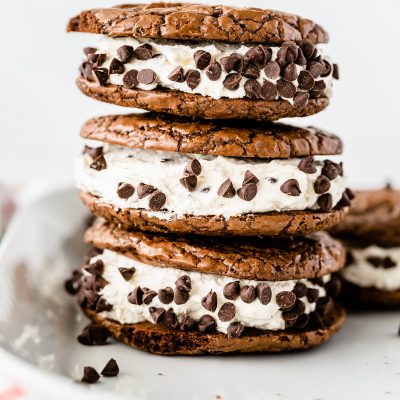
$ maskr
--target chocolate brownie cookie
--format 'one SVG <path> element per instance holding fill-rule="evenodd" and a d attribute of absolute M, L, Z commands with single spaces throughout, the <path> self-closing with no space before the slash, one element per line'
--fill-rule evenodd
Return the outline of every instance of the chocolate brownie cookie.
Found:
<path fill-rule="evenodd" d="M 103 39 L 94 47 L 84 48 L 85 58 L 80 68 L 81 75 L 77 83 L 82 92 L 96 99 L 119 105 L 184 116 L 218 119 L 242 118 L 274 121 L 281 118 L 311 115 L 327 107 L 331 93 L 332 81 L 339 78 L 338 67 L 326 55 L 322 43 L 327 42 L 328 38 L 324 30 L 312 22 L 299 17 L 270 10 L 248 9 L 235 9 L 230 7 L 159 3 L 144 5 L 133 5 L 84 11 L 70 22 L 68 30 L 103 34 Z"/>

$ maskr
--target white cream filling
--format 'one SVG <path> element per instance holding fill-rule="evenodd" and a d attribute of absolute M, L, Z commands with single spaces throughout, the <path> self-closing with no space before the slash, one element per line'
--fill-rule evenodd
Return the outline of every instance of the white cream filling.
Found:
<path fill-rule="evenodd" d="M 321 172 L 322 164 L 316 165 L 317 171 L 313 174 L 306 174 L 298 169 L 299 159 L 243 159 L 228 157 L 199 155 L 138 149 L 105 144 L 103 153 L 108 167 L 100 171 L 90 168 L 93 159 L 87 154 L 81 155 L 76 164 L 76 181 L 79 189 L 97 196 L 117 208 L 141 208 L 149 211 L 149 197 L 139 199 L 136 191 L 129 199 L 121 199 L 117 193 L 118 184 L 122 182 L 131 184 L 136 189 L 140 182 L 154 186 L 166 195 L 165 211 L 154 211 L 150 214 L 165 220 L 184 215 L 220 215 L 228 218 L 245 213 L 262 213 L 274 211 L 283 211 L 313 209 L 318 209 L 317 200 L 319 196 L 314 189 L 314 183 Z M 246 201 L 236 195 L 232 198 L 226 198 L 217 194 L 219 187 L 225 180 L 230 179 L 235 189 L 241 188 L 246 170 L 250 170 L 259 180 L 256 196 L 250 201 Z M 202 168 L 195 191 L 189 192 L 179 181 L 183 176 L 187 161 L 198 158 Z M 340 175 L 331 181 L 329 192 L 332 196 L 334 206 L 339 202 L 346 187 L 346 179 Z M 297 179 L 302 193 L 298 196 L 291 196 L 282 192 L 279 187 L 289 179 Z"/>
<path fill-rule="evenodd" d="M 354 262 L 342 270 L 343 277 L 348 281 L 360 287 L 372 287 L 380 290 L 389 291 L 395 291 L 400 289 L 400 247 L 384 248 L 374 245 L 361 249 L 349 248 L 354 259 Z M 398 265 L 390 268 L 376 267 L 366 260 L 370 257 L 378 257 L 380 258 L 391 257 L 389 258 Z"/>
<path fill-rule="evenodd" d="M 302 282 L 309 288 L 319 289 L 319 298 L 326 295 L 325 289 L 312 283 L 308 279 L 281 281 L 264 281 L 271 287 L 272 295 L 270 304 L 264 305 L 257 299 L 251 303 L 244 303 L 239 296 L 236 300 L 227 300 L 223 294 L 223 288 L 227 284 L 238 280 L 222 276 L 147 265 L 109 250 L 105 250 L 104 253 L 91 259 L 91 263 L 101 258 L 104 264 L 104 272 L 102 276 L 109 282 L 100 292 L 101 296 L 114 308 L 101 314 L 122 323 L 136 323 L 146 321 L 154 323 L 149 311 L 149 307 L 161 307 L 167 310 L 171 307 L 177 316 L 187 314 L 197 321 L 205 314 L 210 315 L 215 319 L 217 326 L 217 331 L 225 333 L 231 322 L 239 321 L 246 326 L 266 330 L 278 330 L 285 329 L 285 322 L 282 317 L 282 313 L 275 299 L 277 294 L 283 291 L 292 291 L 297 282 Z M 168 287 L 175 288 L 175 280 L 184 275 L 189 275 L 192 287 L 188 301 L 184 304 L 178 305 L 173 302 L 169 304 L 164 304 L 159 300 L 158 296 L 154 297 L 149 305 L 135 305 L 128 302 L 127 295 L 138 286 L 146 287 L 155 291 Z M 227 302 L 231 302 L 235 305 L 236 311 L 235 317 L 227 322 L 219 321 L 218 312 L 221 306 Z M 217 307 L 214 313 L 202 307 L 201 299 L 208 294 L 211 290 L 215 291 L 217 298 Z M 136 271 L 130 281 L 125 281 L 117 269 L 121 267 L 129 268 L 134 267 Z M 305 313 L 308 314 L 315 310 L 316 304 L 308 301 L 306 295 L 300 299 L 305 305 Z M 245 285 L 252 285 L 256 287 L 261 281 L 249 280 L 239 280 L 241 288 Z M 330 275 L 322 277 L 325 283 L 329 280 Z"/>
<path fill-rule="evenodd" d="M 228 74 L 223 67 L 221 77 L 215 81 L 210 80 L 206 74 L 206 70 L 199 70 L 201 78 L 200 84 L 194 89 L 190 89 L 186 82 L 174 82 L 167 77 L 175 67 L 181 66 L 185 71 L 196 68 L 193 56 L 196 50 L 203 50 L 210 53 L 212 58 L 219 62 L 222 58 L 230 55 L 235 52 L 243 56 L 253 46 L 249 45 L 213 43 L 197 44 L 182 44 L 182 42 L 166 41 L 156 41 L 148 39 L 118 38 L 102 37 L 97 45 L 98 53 L 103 53 L 107 55 L 106 61 L 100 66 L 108 69 L 113 58 L 118 58 L 117 52 L 118 48 L 124 45 L 129 45 L 135 48 L 146 43 L 150 43 L 153 49 L 153 55 L 158 55 L 148 60 L 139 60 L 134 58 L 129 62 L 125 64 L 125 72 L 134 69 L 138 70 L 151 69 L 157 74 L 157 82 L 148 85 L 140 83 L 137 88 L 147 90 L 151 90 L 158 86 L 190 93 L 195 93 L 218 99 L 222 97 L 233 98 L 242 98 L 246 96 L 244 86 L 248 78 L 242 78 L 237 90 L 228 90 L 222 84 Z M 323 80 L 326 86 L 324 95 L 330 98 L 332 85 L 332 72 L 328 76 L 317 78 Z M 123 85 L 123 74 L 111 74 L 109 82 L 116 85 Z M 262 86 L 265 80 L 275 83 L 281 78 L 271 79 L 266 76 L 262 68 L 257 80 Z M 331 61 L 325 54 L 325 45 L 316 45 L 318 53 L 326 60 Z M 272 61 L 276 60 L 279 47 L 271 45 L 272 53 Z M 300 66 L 296 65 L 297 73 L 305 70 L 307 66 Z M 296 79 L 293 83 L 297 90 L 298 84 Z M 286 99 L 293 104 L 293 99 Z M 279 95 L 275 99 L 282 99 Z"/>

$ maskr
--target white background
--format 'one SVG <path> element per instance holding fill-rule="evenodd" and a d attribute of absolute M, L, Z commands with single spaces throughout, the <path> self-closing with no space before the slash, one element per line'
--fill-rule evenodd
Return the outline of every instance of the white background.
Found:
<path fill-rule="evenodd" d="M 73 159 L 80 150 L 79 129 L 85 120 L 96 115 L 129 112 L 125 109 L 94 101 L 79 93 L 74 82 L 82 55 L 81 48 L 95 41 L 90 37 L 64 33 L 68 18 L 85 8 L 113 5 L 116 1 L 86 0 L 20 0 L 1 2 L 0 11 L 1 18 L 0 31 L 0 179 L 13 183 L 41 181 L 64 182 L 72 179 Z M 370 0 L 336 1 L 306 0 L 230 1 L 221 3 L 275 8 L 300 14 L 320 23 L 329 31 L 331 37 L 329 52 L 340 65 L 341 79 L 335 86 L 331 107 L 322 114 L 293 122 L 306 125 L 314 124 L 340 135 L 346 144 L 345 166 L 351 185 L 356 187 L 380 185 L 389 180 L 399 185 L 400 134 L 398 123 L 400 87 L 400 53 L 398 39 L 400 35 L 400 0 L 384 0 L 378 3 Z"/>

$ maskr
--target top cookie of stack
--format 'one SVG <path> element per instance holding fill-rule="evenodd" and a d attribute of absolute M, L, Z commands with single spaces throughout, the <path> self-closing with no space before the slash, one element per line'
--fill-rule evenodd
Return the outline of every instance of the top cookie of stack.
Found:
<path fill-rule="evenodd" d="M 324 29 L 310 20 L 277 11 L 250 8 L 242 9 L 224 6 L 208 6 L 179 3 L 154 3 L 146 5 L 126 5 L 105 9 L 86 10 L 69 22 L 68 30 L 105 35 L 96 48 L 85 48 L 88 59 L 81 65 L 81 76 L 77 81 L 79 88 L 87 95 L 99 100 L 119 105 L 184 116 L 218 119 L 242 118 L 274 121 L 284 117 L 296 117 L 314 114 L 328 107 L 333 79 L 338 79 L 338 69 L 324 53 L 324 45 L 329 39 Z"/>

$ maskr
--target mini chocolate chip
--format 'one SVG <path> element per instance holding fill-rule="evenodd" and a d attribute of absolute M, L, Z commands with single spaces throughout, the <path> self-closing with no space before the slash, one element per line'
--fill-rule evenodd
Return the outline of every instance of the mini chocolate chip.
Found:
<path fill-rule="evenodd" d="M 81 382 L 91 384 L 95 383 L 100 379 L 100 375 L 98 373 L 94 368 L 89 366 L 85 366 L 84 369 L 83 375 L 81 379 Z"/>
<path fill-rule="evenodd" d="M 282 291 L 276 295 L 276 300 L 277 304 L 280 308 L 280 310 L 285 311 L 287 311 L 291 309 L 294 305 L 296 301 L 296 295 L 292 292 L 286 291 Z"/>
<path fill-rule="evenodd" d="M 92 65 L 94 67 L 100 67 L 104 62 L 106 58 L 106 54 L 100 53 L 92 53 L 87 56 L 88 60 Z"/>
<path fill-rule="evenodd" d="M 243 185 L 251 183 L 257 184 L 259 181 L 259 180 L 250 170 L 246 170 L 245 173 L 244 178 L 242 184 Z"/>
<path fill-rule="evenodd" d="M 286 81 L 280 78 L 277 82 L 277 90 L 280 96 L 284 97 L 285 98 L 293 98 L 296 92 L 296 88 L 293 83 Z"/>
<path fill-rule="evenodd" d="M 316 194 L 322 194 L 327 192 L 328 190 L 329 192 L 330 186 L 331 186 L 330 181 L 326 176 L 322 175 L 319 175 L 314 183 L 314 190 Z"/>
<path fill-rule="evenodd" d="M 297 296 L 295 297 L 300 298 L 306 296 L 307 292 L 307 287 L 304 283 L 300 282 L 296 282 L 295 287 L 294 286 L 293 293 Z"/>
<path fill-rule="evenodd" d="M 180 319 L 179 324 L 181 332 L 182 331 L 188 331 L 194 328 L 196 324 L 194 320 L 188 315 L 187 314 L 183 314 Z"/>
<path fill-rule="evenodd" d="M 89 346 L 94 345 L 104 345 L 107 343 L 108 339 L 111 335 L 109 331 L 105 327 L 91 323 L 85 327 L 82 331 L 82 333 L 78 335 L 77 339 L 79 343 L 85 345 Z"/>
<path fill-rule="evenodd" d="M 294 97 L 293 99 L 293 103 L 295 107 L 299 108 L 303 108 L 307 106 L 310 97 L 309 93 L 303 92 L 297 92 Z"/>
<path fill-rule="evenodd" d="M 89 309 L 95 310 L 96 308 L 97 303 L 100 298 L 100 296 L 97 292 L 93 291 L 87 291 L 85 294 Z"/>
<path fill-rule="evenodd" d="M 321 297 L 317 299 L 316 304 L 316 310 L 319 314 L 323 316 L 329 314 L 332 310 L 334 306 L 333 301 L 330 297 Z"/>
<path fill-rule="evenodd" d="M 206 68 L 210 63 L 211 59 L 211 55 L 210 53 L 203 50 L 197 50 L 194 54 L 194 59 L 196 67 L 196 68 L 202 70 Z"/>
<path fill-rule="evenodd" d="M 298 165 L 299 170 L 307 174 L 314 174 L 317 170 L 314 164 L 314 159 L 312 156 L 308 156 L 308 157 L 303 158 Z"/>
<path fill-rule="evenodd" d="M 155 72 L 153 70 L 149 69 L 142 69 L 144 70 L 140 70 L 137 75 L 137 79 L 140 83 L 145 84 L 151 84 L 155 82 L 157 78 L 157 76 Z"/>
<path fill-rule="evenodd" d="M 150 44 L 145 44 L 138 47 L 133 51 L 133 55 L 139 60 L 147 60 L 153 58 L 152 47 Z"/>
<path fill-rule="evenodd" d="M 201 193 L 208 193 L 210 190 L 210 188 L 208 187 L 204 188 L 201 190 Z"/>
<path fill-rule="evenodd" d="M 270 79 L 275 79 L 279 77 L 280 73 L 280 68 L 279 64 L 275 61 L 272 61 L 268 62 L 264 69 L 264 72 L 266 76 Z"/>
<path fill-rule="evenodd" d="M 341 290 L 342 284 L 341 285 L 341 280 L 335 276 L 332 276 L 330 280 L 326 283 L 325 288 L 327 295 L 328 295 L 334 298 L 337 298 Z"/>
<path fill-rule="evenodd" d="M 188 301 L 189 297 L 189 293 L 186 291 L 185 291 L 178 287 L 176 287 L 174 293 L 174 302 L 178 305 L 184 304 Z"/>
<path fill-rule="evenodd" d="M 254 183 L 247 183 L 249 184 L 244 184 L 237 192 L 238 196 L 243 200 L 248 201 L 250 201 L 256 196 L 257 192 L 257 185 Z"/>
<path fill-rule="evenodd" d="M 310 303 L 313 303 L 318 299 L 319 295 L 319 290 L 314 288 L 308 288 L 307 291 L 307 298 Z"/>
<path fill-rule="evenodd" d="M 389 269 L 397 266 L 396 262 L 395 262 L 388 256 L 384 258 L 383 262 L 383 266 L 385 269 Z"/>
<path fill-rule="evenodd" d="M 127 199 L 131 197 L 134 193 L 135 190 L 133 186 L 128 183 L 124 183 L 122 182 L 118 184 L 117 195 L 122 199 Z"/>
<path fill-rule="evenodd" d="M 321 174 L 325 176 L 330 180 L 334 180 L 340 173 L 340 169 L 339 165 L 331 161 L 327 160 L 324 163 L 324 165 L 321 171 Z"/>
<path fill-rule="evenodd" d="M 225 286 L 223 290 L 223 294 L 226 299 L 230 300 L 234 300 L 239 296 L 240 292 L 240 283 L 239 281 L 235 281 L 227 284 Z"/>
<path fill-rule="evenodd" d="M 67 293 L 71 295 L 75 295 L 77 294 L 81 287 L 81 285 L 79 281 L 74 278 L 73 278 L 66 280 L 64 283 L 64 287 Z"/>
<path fill-rule="evenodd" d="M 172 329 L 177 329 L 179 325 L 178 322 L 177 317 L 175 313 L 172 308 L 170 308 L 166 311 L 163 323 L 168 327 Z"/>
<path fill-rule="evenodd" d="M 228 303 L 224 303 L 219 310 L 218 314 L 218 318 L 223 322 L 226 322 L 231 320 L 235 317 L 236 311 L 235 305 L 233 303 L 227 302 Z"/>
<path fill-rule="evenodd" d="M 271 289 L 269 285 L 265 283 L 259 283 L 256 288 L 257 292 L 257 296 L 261 304 L 266 305 L 270 303 L 272 297 L 272 293 Z"/>
<path fill-rule="evenodd" d="M 103 70 L 97 69 L 93 69 L 92 74 L 92 76 L 94 80 L 98 85 L 102 86 L 106 86 L 107 84 L 108 78 L 109 76 L 107 72 Z"/>
<path fill-rule="evenodd" d="M 245 325 L 237 321 L 236 322 L 232 322 L 228 327 L 227 330 L 227 334 L 229 338 L 237 338 L 241 337 L 244 331 Z"/>
<path fill-rule="evenodd" d="M 125 72 L 125 67 L 121 61 L 114 57 L 110 64 L 109 69 L 109 74 L 121 74 Z"/>
<path fill-rule="evenodd" d="M 221 75 L 222 71 L 222 68 L 220 63 L 214 60 L 208 65 L 208 66 L 206 70 L 206 74 L 208 78 L 212 81 L 215 81 L 219 79 Z"/>
<path fill-rule="evenodd" d="M 257 63 L 264 65 L 271 59 L 272 55 L 272 51 L 271 49 L 267 47 L 262 45 L 258 45 L 258 46 L 250 48 L 245 54 L 243 58 L 246 63 L 252 62 Z"/>
<path fill-rule="evenodd" d="M 259 69 L 256 64 L 251 63 L 249 64 L 248 64 L 243 73 L 243 75 L 247 78 L 252 79 L 256 79 L 258 78 L 260 73 Z"/>
<path fill-rule="evenodd" d="M 200 319 L 198 323 L 198 327 L 199 331 L 203 333 L 206 332 L 211 332 L 215 330 L 217 325 L 213 317 L 209 315 L 203 315 Z"/>
<path fill-rule="evenodd" d="M 325 77 L 329 75 L 332 71 L 332 65 L 326 60 L 322 60 L 323 70 L 321 74 L 321 77 Z"/>
<path fill-rule="evenodd" d="M 179 180 L 183 187 L 184 186 L 189 192 L 193 192 L 195 190 L 197 183 L 197 177 L 194 175 L 187 175 L 185 176 Z"/>
<path fill-rule="evenodd" d="M 184 173 L 187 173 L 192 174 L 197 176 L 200 175 L 202 169 L 201 166 L 200 162 L 196 159 L 191 159 L 186 165 L 184 171 Z"/>
<path fill-rule="evenodd" d="M 135 272 L 136 271 L 134 267 L 127 268 L 123 267 L 121 267 L 117 269 L 119 270 L 119 271 L 125 281 L 130 281 L 132 277 Z"/>
<path fill-rule="evenodd" d="M 333 64 L 333 71 L 332 75 L 334 79 L 339 80 L 339 69 L 338 64 L 334 63 L 336 64 Z"/>
<path fill-rule="evenodd" d="M 137 192 L 139 199 L 141 199 L 149 195 L 155 191 L 156 190 L 153 186 L 142 183 L 139 183 L 138 187 L 137 185 Z"/>
<path fill-rule="evenodd" d="M 326 85 L 324 81 L 322 80 L 318 80 L 320 81 L 315 81 L 315 83 L 314 90 L 321 91 L 325 90 L 326 89 Z"/>
<path fill-rule="evenodd" d="M 298 313 L 296 314 L 301 314 L 305 312 L 306 308 L 304 302 L 298 299 L 297 299 L 294 306 L 293 307 L 291 311 Z"/>
<path fill-rule="evenodd" d="M 125 64 L 126 63 L 127 63 L 132 59 L 133 55 L 133 47 L 128 45 L 123 45 L 117 49 L 117 54 L 121 62 Z"/>
<path fill-rule="evenodd" d="M 219 188 L 217 193 L 221 196 L 227 198 L 231 198 L 235 196 L 236 192 L 230 179 L 227 179 L 226 181 L 222 183 L 222 184 Z"/>
<path fill-rule="evenodd" d="M 314 88 L 315 82 L 313 77 L 309 71 L 301 71 L 298 78 L 298 88 L 302 90 L 306 90 L 306 91 L 310 90 Z"/>
<path fill-rule="evenodd" d="M 119 367 L 115 359 L 111 358 L 107 363 L 101 372 L 101 375 L 107 377 L 114 377 L 118 375 L 119 373 Z"/>
<path fill-rule="evenodd" d="M 143 303 L 147 305 L 150 304 L 153 299 L 153 298 L 157 296 L 157 294 L 155 291 L 148 288 L 143 288 L 143 293 L 142 297 Z"/>
<path fill-rule="evenodd" d="M 277 97 L 278 93 L 276 86 L 271 82 L 264 80 L 264 82 L 261 88 L 261 97 L 267 100 L 273 100 Z"/>
<path fill-rule="evenodd" d="M 309 316 L 306 314 L 300 314 L 298 317 L 294 326 L 297 328 L 301 329 L 306 327 L 309 322 Z"/>
<path fill-rule="evenodd" d="M 290 41 L 283 43 L 277 54 L 277 62 L 282 66 L 284 66 L 290 63 L 292 63 L 297 59 L 298 55 L 298 48 L 295 42 L 291 41 Z"/>
<path fill-rule="evenodd" d="M 305 57 L 301 48 L 299 46 L 298 51 L 298 55 L 295 61 L 295 65 L 296 64 L 300 66 L 305 66 L 307 62 L 306 58 Z"/>
<path fill-rule="evenodd" d="M 379 257 L 374 256 L 370 256 L 366 258 L 366 261 L 372 265 L 372 266 L 376 267 L 380 267 L 382 264 L 382 259 Z"/>
<path fill-rule="evenodd" d="M 155 323 L 160 324 L 164 322 L 166 311 L 164 308 L 158 307 L 150 307 L 149 310 L 151 316 Z"/>
<path fill-rule="evenodd" d="M 230 90 L 234 90 L 238 89 L 240 82 L 242 78 L 241 74 L 234 72 L 236 73 L 231 73 L 227 75 L 223 82 L 223 85 L 226 89 Z"/>
<path fill-rule="evenodd" d="M 172 70 L 168 76 L 168 79 L 175 82 L 184 82 L 185 80 L 184 71 L 182 67 L 178 66 Z"/>
<path fill-rule="evenodd" d="M 87 154 L 93 159 L 97 158 L 98 156 L 103 155 L 103 147 L 97 147 L 93 148 L 86 145 L 85 144 L 82 154 Z"/>
<path fill-rule="evenodd" d="M 247 80 L 244 86 L 245 91 L 246 95 L 247 96 L 251 98 L 260 98 L 261 96 L 261 86 L 259 82 L 256 80 L 251 79 Z"/>
<path fill-rule="evenodd" d="M 337 205 L 339 208 L 343 207 L 347 207 L 351 205 L 351 201 L 354 197 L 354 195 L 351 191 L 350 189 L 346 188 L 346 189 L 343 194 L 341 199 Z M 349 193 L 350 191 L 350 195 Z"/>
<path fill-rule="evenodd" d="M 217 306 L 217 297 L 215 292 L 211 290 L 210 291 L 207 295 L 202 298 L 201 303 L 203 307 L 209 311 L 213 312 L 216 310 Z"/>
<path fill-rule="evenodd" d="M 295 312 L 291 311 L 283 311 L 282 314 L 282 318 L 285 322 L 285 327 L 288 328 L 292 326 L 296 323 L 298 316 L 299 315 Z"/>
<path fill-rule="evenodd" d="M 354 263 L 354 257 L 352 253 L 348 250 L 347 249 L 346 254 L 345 266 L 348 266 Z"/>
<path fill-rule="evenodd" d="M 128 294 L 127 298 L 129 303 L 136 305 L 141 305 L 143 302 L 143 292 L 140 286 L 137 286 L 133 291 Z"/>
<path fill-rule="evenodd" d="M 90 54 L 96 53 L 97 49 L 93 47 L 85 47 L 83 50 L 84 53 L 87 57 Z"/>
<path fill-rule="evenodd" d="M 252 285 L 246 285 L 242 287 L 240 291 L 240 297 L 244 303 L 250 303 L 254 302 L 257 296 L 257 292 L 254 286 Z"/>
<path fill-rule="evenodd" d="M 296 80 L 298 76 L 296 64 L 292 63 L 290 64 L 289 64 L 285 67 L 284 68 L 282 72 L 282 77 L 287 81 L 294 81 Z"/>
<path fill-rule="evenodd" d="M 149 208 L 153 211 L 157 211 L 161 210 L 164 205 L 166 201 L 166 195 L 160 191 L 156 190 L 150 195 L 149 200 Z"/>
<path fill-rule="evenodd" d="M 103 274 L 104 270 L 104 264 L 102 260 L 99 259 L 92 263 L 91 263 L 85 267 L 84 266 L 84 270 L 91 274 L 96 276 L 100 276 Z"/>
<path fill-rule="evenodd" d="M 105 159 L 103 155 L 101 155 L 99 156 L 93 160 L 94 161 L 90 164 L 90 168 L 99 171 L 107 168 L 107 164 Z"/>
<path fill-rule="evenodd" d="M 232 53 L 232 54 L 226 57 L 221 58 L 220 62 L 227 73 L 231 73 L 229 72 L 234 71 L 241 73 L 242 73 L 244 62 L 243 63 L 243 58 L 240 54 L 236 53 Z"/>
<path fill-rule="evenodd" d="M 308 67 L 308 70 L 310 74 L 313 78 L 318 78 L 321 74 L 323 70 L 323 67 L 321 63 L 314 61 L 310 63 Z"/>
<path fill-rule="evenodd" d="M 320 328 L 325 328 L 325 324 L 319 313 L 318 313 L 314 311 L 309 314 L 309 325 L 313 327 Z"/>
<path fill-rule="evenodd" d="M 193 90 L 194 89 L 198 86 L 201 80 L 201 76 L 199 71 L 192 69 L 191 69 L 187 71 L 186 76 L 186 82 L 189 88 Z"/>
<path fill-rule="evenodd" d="M 175 285 L 184 291 L 189 292 L 190 292 L 191 288 L 192 288 L 191 279 L 188 275 L 184 275 L 180 277 L 175 281 Z"/>
<path fill-rule="evenodd" d="M 299 43 L 300 48 L 301 48 L 305 58 L 308 59 L 309 59 L 313 56 L 315 48 L 315 47 L 313 44 L 313 43 L 306 39 L 305 39 L 300 42 Z"/>
<path fill-rule="evenodd" d="M 170 287 L 165 287 L 167 288 L 159 289 L 158 293 L 158 297 L 162 304 L 170 304 L 173 300 L 174 296 L 174 292 L 172 288 Z"/>
<path fill-rule="evenodd" d="M 132 69 L 125 74 L 123 78 L 123 84 L 127 87 L 131 89 L 135 88 L 139 83 L 138 78 L 137 80 L 138 71 L 134 69 Z"/>
<path fill-rule="evenodd" d="M 331 194 L 329 192 L 318 197 L 317 202 L 318 205 L 322 211 L 331 211 L 333 207 L 333 199 Z"/>
<path fill-rule="evenodd" d="M 280 188 L 281 192 L 290 196 L 300 196 L 301 192 L 302 193 L 300 188 L 299 183 L 296 179 L 289 179 L 282 184 Z"/>
<path fill-rule="evenodd" d="M 93 81 L 93 69 L 92 65 L 88 62 L 84 62 L 80 65 L 79 69 L 82 77 L 83 77 L 89 81 Z"/>
<path fill-rule="evenodd" d="M 311 278 L 310 281 L 314 284 L 319 286 L 322 287 L 324 286 L 324 282 L 322 278 L 320 277 L 314 277 L 316 278 Z"/>

